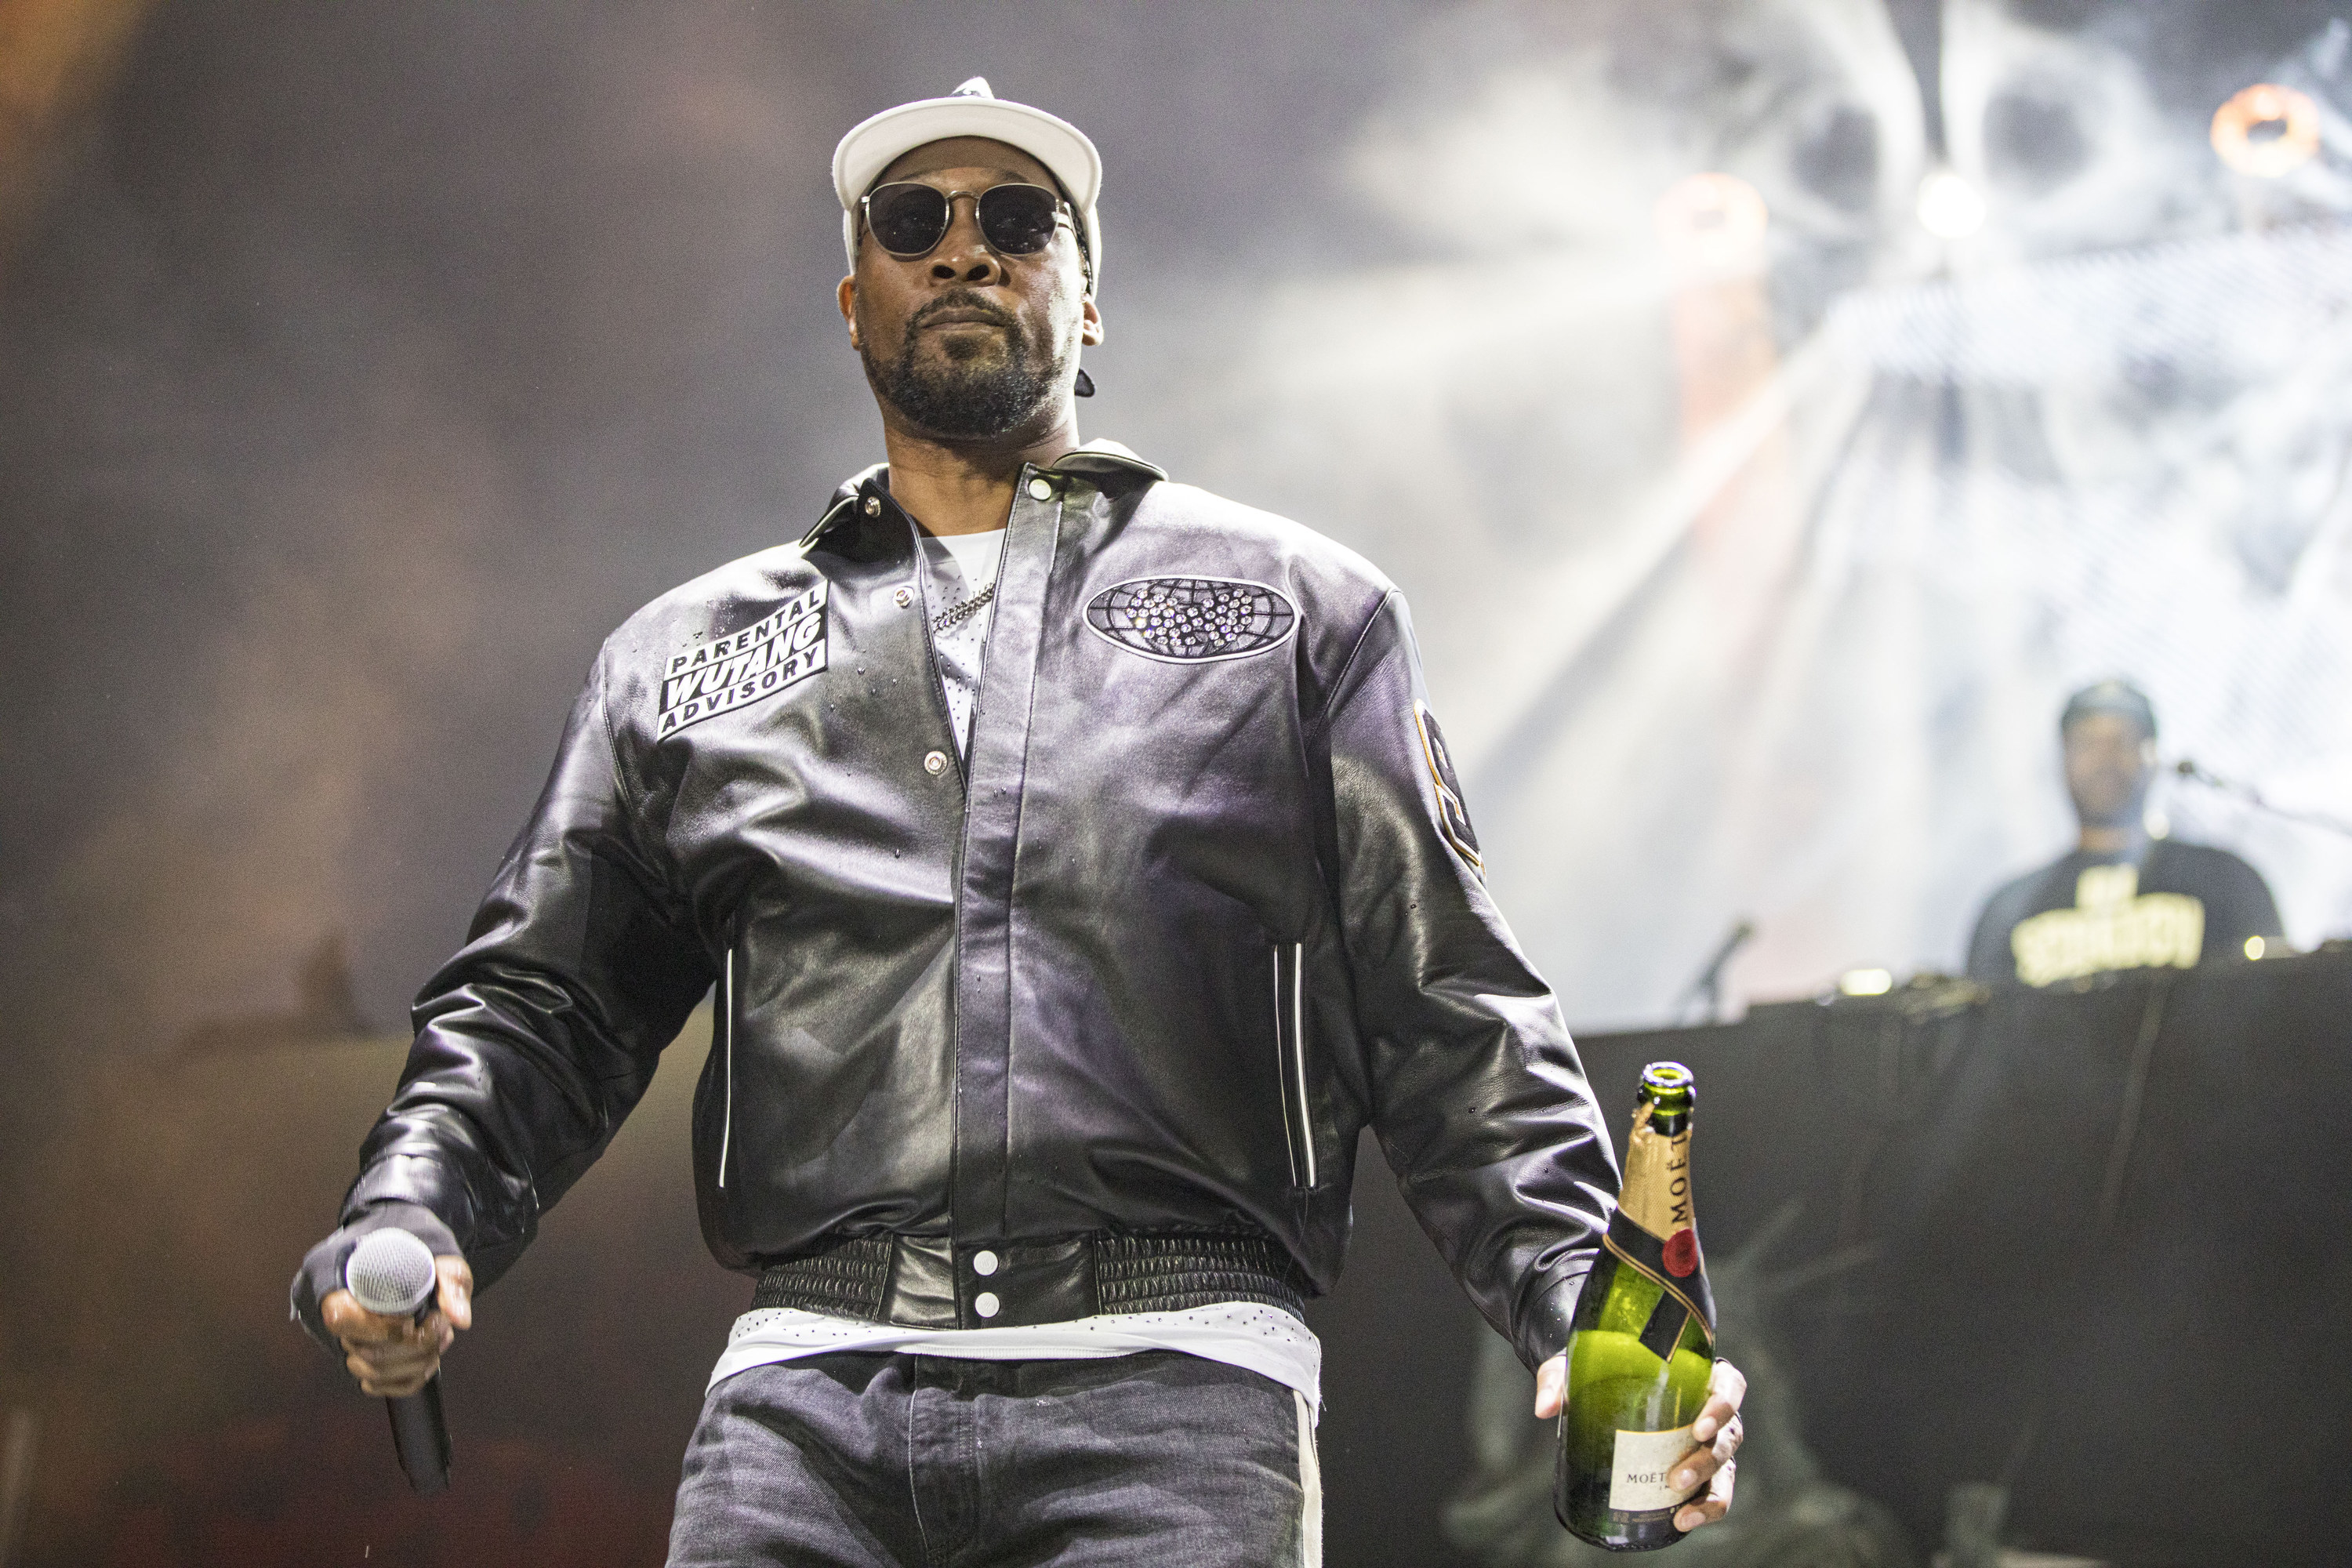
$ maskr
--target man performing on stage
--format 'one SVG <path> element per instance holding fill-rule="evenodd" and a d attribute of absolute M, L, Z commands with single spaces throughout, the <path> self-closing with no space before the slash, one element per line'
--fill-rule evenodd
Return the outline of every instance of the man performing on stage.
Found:
<path fill-rule="evenodd" d="M 1302 527 L 1181 485 L 1118 446 L 1077 439 L 1078 349 L 1102 341 L 1098 156 L 1075 127 L 972 83 L 861 123 L 835 153 L 851 269 L 838 301 L 882 416 L 888 463 L 850 479 L 803 537 L 717 570 L 653 602 L 606 640 L 573 711 L 551 777 L 457 958 L 426 985 L 401 1089 L 371 1136 L 337 1231 L 306 1258 L 294 1305 L 373 1394 L 415 1391 L 551 1205 L 606 1145 L 696 1004 L 715 989 L 713 1038 L 696 1099 L 694 1160 L 707 1241 L 757 1287 L 715 1371 L 678 1493 L 670 1563 L 1298 1564 L 1320 1555 L 1313 1431 L 1320 1350 L 1298 1314 L 1339 1273 L 1359 1131 L 1372 1126 L 1415 1211 L 1486 1317 L 1539 1373 L 1537 1415 L 1557 1412 L 1567 1327 L 1616 1189 L 1610 1146 L 1554 1001 L 1496 911 L 1399 595 L 1361 559 Z M 355 1237 L 384 1225 L 415 1230 L 442 1257 L 440 1308 L 421 1327 L 365 1313 L 339 1285 Z M 1722 1365 L 1694 1433 L 1684 1529 L 1722 1516 L 1744 1382 Z"/>

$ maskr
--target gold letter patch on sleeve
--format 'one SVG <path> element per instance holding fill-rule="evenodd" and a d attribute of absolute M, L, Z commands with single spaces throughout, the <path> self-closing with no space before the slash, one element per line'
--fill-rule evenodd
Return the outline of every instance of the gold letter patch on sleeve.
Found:
<path fill-rule="evenodd" d="M 1483 858 L 1465 805 L 1457 773 L 1440 727 L 1425 703 L 1416 699 L 1413 704 L 1413 715 L 1422 748 L 1434 787 L 1438 806 L 1438 825 L 1444 838 L 1483 878 Z"/>

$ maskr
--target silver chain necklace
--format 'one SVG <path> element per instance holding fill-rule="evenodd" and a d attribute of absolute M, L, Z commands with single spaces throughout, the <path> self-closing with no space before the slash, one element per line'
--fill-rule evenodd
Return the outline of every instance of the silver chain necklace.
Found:
<path fill-rule="evenodd" d="M 976 595 L 941 613 L 932 619 L 931 626 L 934 633 L 943 633 L 967 620 L 992 601 L 994 584 L 992 583 Z"/>

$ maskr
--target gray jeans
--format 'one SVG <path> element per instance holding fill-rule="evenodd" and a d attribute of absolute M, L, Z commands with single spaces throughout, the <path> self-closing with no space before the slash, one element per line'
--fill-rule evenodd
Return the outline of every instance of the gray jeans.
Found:
<path fill-rule="evenodd" d="M 1169 1568 L 1320 1568 L 1320 1486 L 1306 1403 L 1290 1390 L 1250 1372 L 1177 1352 L 1155 1352 L 1106 1359 L 990 1362 L 905 1354 L 832 1353 L 748 1370 L 712 1388 L 687 1453 L 670 1541 L 669 1568 L 783 1564 L 854 1568 L 1017 1568 L 1148 1563 Z"/>

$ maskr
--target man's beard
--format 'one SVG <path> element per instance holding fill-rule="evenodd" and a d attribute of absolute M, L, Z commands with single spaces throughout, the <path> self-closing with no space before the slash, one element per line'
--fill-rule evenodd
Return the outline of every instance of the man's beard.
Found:
<path fill-rule="evenodd" d="M 2118 799 L 2112 796 L 2088 805 L 2078 796 L 2074 802 L 2078 819 L 2085 827 L 2131 827 L 2145 821 L 2147 789 L 2141 787 Z"/>
<path fill-rule="evenodd" d="M 2127 783 L 2105 779 L 2095 780 L 2092 790 L 2077 793 L 2070 784 L 2070 792 L 2079 821 L 2086 827 L 2130 827 L 2143 821 L 2151 780 L 2142 777 Z"/>
<path fill-rule="evenodd" d="M 913 425 L 929 433 L 950 437 L 982 439 L 1004 436 L 1033 416 L 1051 396 L 1060 365 L 1038 363 L 1017 323 L 973 294 L 955 291 L 929 301 L 910 319 L 898 355 L 887 364 L 861 344 L 859 350 L 871 386 Z M 918 363 L 917 349 L 924 319 L 950 308 L 989 310 L 1003 324 L 1003 353 L 960 359 L 948 353 L 944 362 Z"/>

